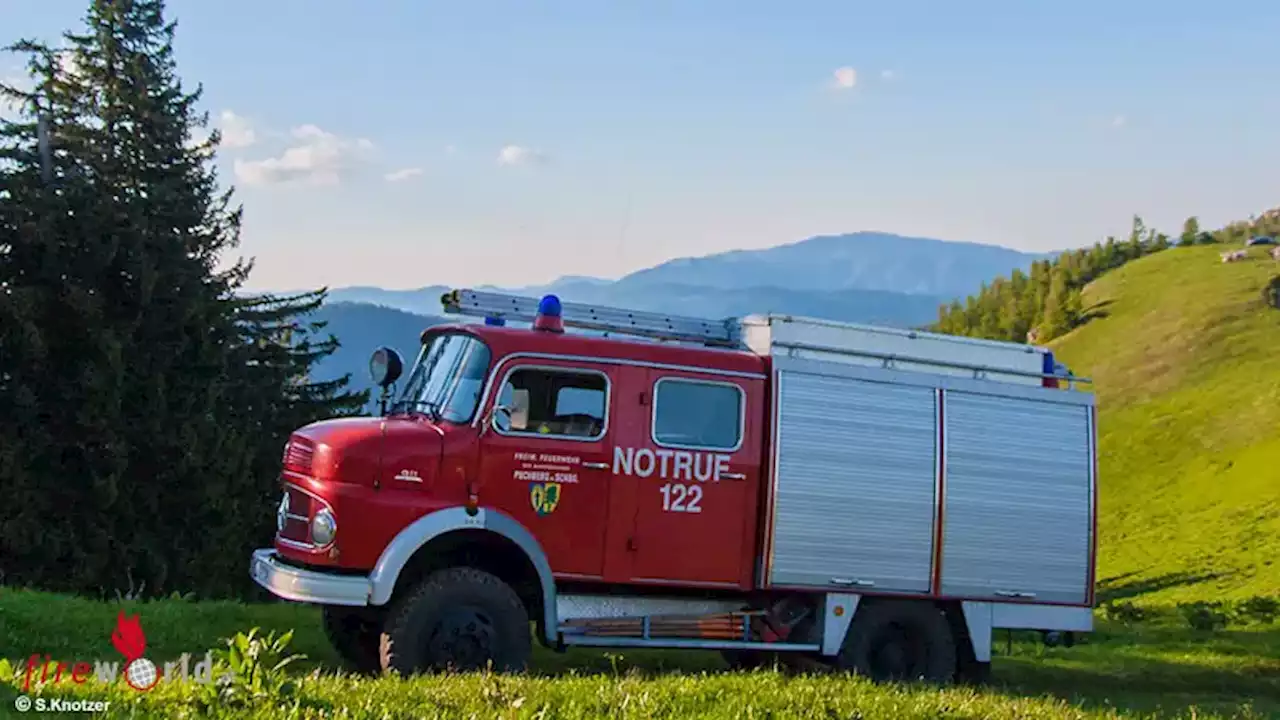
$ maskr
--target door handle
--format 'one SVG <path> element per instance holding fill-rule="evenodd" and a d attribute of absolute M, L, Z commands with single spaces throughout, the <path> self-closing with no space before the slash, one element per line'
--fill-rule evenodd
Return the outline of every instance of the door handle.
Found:
<path fill-rule="evenodd" d="M 744 473 L 730 472 L 724 472 L 718 476 L 723 479 L 738 480 L 743 480 L 747 477 Z"/>
<path fill-rule="evenodd" d="M 582 465 L 584 468 L 595 469 L 607 469 L 611 466 L 607 463 L 603 462 L 583 462 Z"/>
<path fill-rule="evenodd" d="M 838 578 L 830 578 L 830 584 L 847 586 L 870 587 L 875 587 L 875 582 L 870 580 Z"/>
<path fill-rule="evenodd" d="M 1037 597 L 1036 593 L 1004 590 L 997 590 L 993 593 L 997 596 L 1011 598 L 1028 599 L 1034 599 Z"/>

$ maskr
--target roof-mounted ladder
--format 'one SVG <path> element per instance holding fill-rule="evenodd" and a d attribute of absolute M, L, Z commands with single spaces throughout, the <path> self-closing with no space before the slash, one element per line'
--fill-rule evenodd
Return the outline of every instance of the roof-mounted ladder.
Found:
<path fill-rule="evenodd" d="M 645 337 L 656 340 L 699 343 L 715 346 L 739 347 L 737 321 L 732 319 L 718 321 L 700 318 L 615 308 L 586 304 L 561 302 L 562 323 L 567 327 Z M 446 313 L 482 317 L 494 317 L 509 321 L 534 322 L 541 298 L 467 289 L 456 289 L 442 295 L 441 301 Z"/>

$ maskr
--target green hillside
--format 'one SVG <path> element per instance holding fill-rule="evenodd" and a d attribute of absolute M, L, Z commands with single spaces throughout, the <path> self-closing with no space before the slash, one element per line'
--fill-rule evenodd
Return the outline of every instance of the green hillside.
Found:
<path fill-rule="evenodd" d="M 1106 597 L 1131 597 L 1142 603 L 1229 599 L 1280 594 L 1280 310 L 1267 306 L 1263 290 L 1280 269 L 1261 247 L 1253 248 L 1246 262 L 1222 263 L 1218 253 L 1238 246 L 1209 245 L 1167 249 L 1106 273 L 1084 290 L 1082 308 L 1094 318 L 1051 344 L 1074 372 L 1094 378 L 1100 409 L 1100 588 Z"/>

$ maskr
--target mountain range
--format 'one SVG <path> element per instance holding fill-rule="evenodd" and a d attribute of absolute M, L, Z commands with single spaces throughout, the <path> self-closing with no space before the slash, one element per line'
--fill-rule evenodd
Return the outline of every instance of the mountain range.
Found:
<path fill-rule="evenodd" d="M 1027 269 L 1033 261 L 1049 254 L 1028 253 L 997 246 L 868 232 L 818 237 L 762 250 L 736 250 L 704 256 L 674 259 L 614 280 L 568 275 L 548 284 L 504 289 L 526 295 L 558 294 L 566 301 L 713 317 L 737 316 L 754 312 L 778 312 L 899 325 L 933 321 L 938 304 L 974 292 L 981 283 L 1017 268 Z M 387 306 L 414 313 L 440 313 L 439 296 L 449 288 L 437 285 L 399 291 L 358 285 L 330 290 L 330 302 L 358 302 Z"/>
<path fill-rule="evenodd" d="M 675 259 L 613 279 L 566 275 L 549 284 L 507 288 L 479 286 L 474 289 L 499 290 L 531 296 L 555 293 L 564 301 L 714 318 L 773 312 L 904 327 L 925 325 L 936 319 L 939 305 L 975 292 L 982 284 L 1052 254 L 1029 253 L 998 246 L 869 232 L 822 236 L 760 250 L 736 250 L 704 256 Z M 326 306 L 317 313 L 344 346 L 317 369 L 317 376 L 328 377 L 351 371 L 356 385 L 365 386 L 367 355 L 378 345 L 392 346 L 411 362 L 422 328 L 451 320 L 441 317 L 440 296 L 452 288 L 434 285 L 413 289 L 387 289 L 369 286 L 331 288 Z"/>

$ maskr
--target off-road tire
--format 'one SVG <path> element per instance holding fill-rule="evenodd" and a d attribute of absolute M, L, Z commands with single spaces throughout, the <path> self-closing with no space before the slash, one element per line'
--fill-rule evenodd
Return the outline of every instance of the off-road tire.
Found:
<path fill-rule="evenodd" d="M 377 616 L 365 610 L 336 606 L 325 606 L 322 610 L 322 624 L 324 632 L 329 641 L 348 668 L 359 673 L 376 674 L 382 669 L 379 653 L 379 643 L 381 632 L 381 625 Z"/>
<path fill-rule="evenodd" d="M 738 671 L 748 671 L 771 665 L 773 661 L 772 654 L 765 651 L 755 650 L 744 650 L 722 649 L 721 653 L 722 657 L 731 670 Z"/>
<path fill-rule="evenodd" d="M 880 600 L 859 605 L 835 663 L 838 668 L 868 677 L 876 682 L 913 681 L 941 684 L 954 680 L 957 667 L 956 640 L 943 611 L 935 605 L 926 601 Z"/>
<path fill-rule="evenodd" d="M 963 685 L 980 687 L 991 683 L 991 662 L 970 661 L 959 664 L 956 675 L 956 682 Z"/>
<path fill-rule="evenodd" d="M 384 624 L 379 645 L 380 664 L 383 670 L 405 676 L 426 672 L 482 670 L 490 666 L 496 672 L 518 672 L 526 669 L 532 652 L 530 625 L 527 611 L 516 593 L 505 583 L 491 574 L 473 568 L 455 567 L 434 572 L 395 603 Z M 452 642 L 452 648 L 441 646 Z"/>

